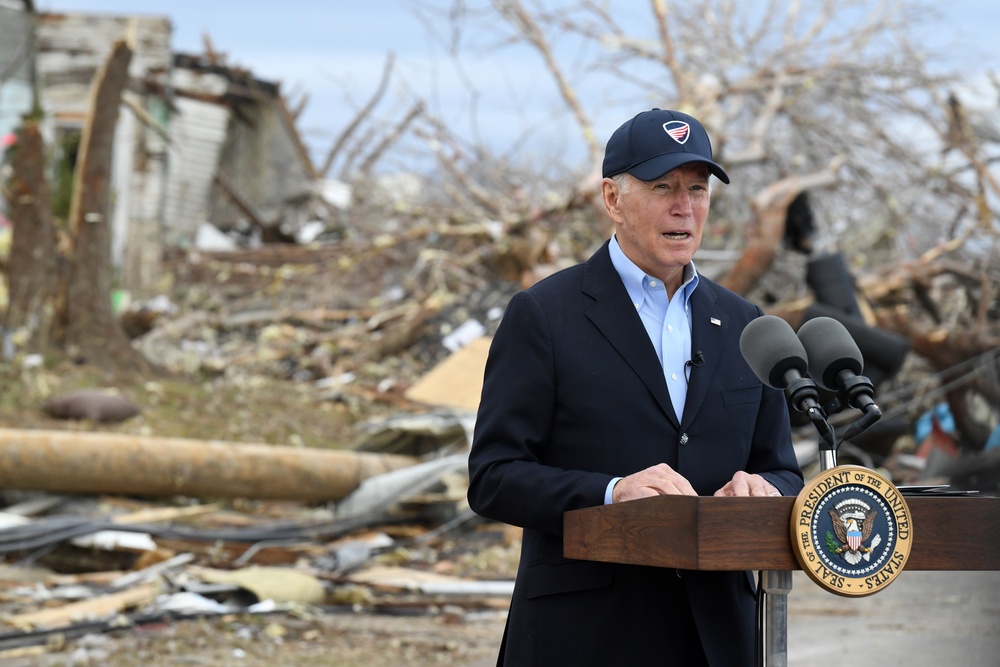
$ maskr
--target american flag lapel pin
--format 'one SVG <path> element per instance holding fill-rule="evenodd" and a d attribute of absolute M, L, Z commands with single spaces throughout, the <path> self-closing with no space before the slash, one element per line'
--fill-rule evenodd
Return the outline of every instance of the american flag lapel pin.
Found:
<path fill-rule="evenodd" d="M 721 322 L 718 318 L 712 317 L 710 319 L 711 324 L 717 326 L 721 326 Z"/>

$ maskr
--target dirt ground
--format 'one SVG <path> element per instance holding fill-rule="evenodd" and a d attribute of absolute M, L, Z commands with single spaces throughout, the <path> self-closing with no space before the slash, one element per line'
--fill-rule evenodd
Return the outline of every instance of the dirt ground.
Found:
<path fill-rule="evenodd" d="M 11 667 L 61 667 L 65 665 L 87 665 L 113 667 L 175 667 L 201 665 L 215 667 L 397 667 L 403 665 L 464 667 L 494 662 L 503 626 L 502 613 L 490 612 L 458 618 L 447 613 L 410 617 L 363 614 L 310 614 L 308 618 L 235 618 L 222 621 L 186 621 L 86 637 L 56 653 L 48 653 L 0 662 Z"/>
<path fill-rule="evenodd" d="M 63 650 L 1 662 L 8 667 L 61 667 L 65 665 L 100 665 L 110 667 L 179 667 L 192 664 L 219 667 L 273 667 L 278 664 L 300 667 L 375 667 L 420 666 L 485 667 L 494 663 L 504 621 L 504 611 L 464 613 L 453 608 L 412 616 L 311 612 L 298 617 L 247 617 L 210 621 L 184 621 L 85 637 L 66 646 Z M 848 652 L 864 662 L 885 667 L 997 667 L 1000 654 L 1000 572 L 904 572 L 891 586 L 876 595 L 858 599 L 840 598 L 819 588 L 798 571 L 789 600 L 787 665 L 796 667 L 836 663 Z"/>

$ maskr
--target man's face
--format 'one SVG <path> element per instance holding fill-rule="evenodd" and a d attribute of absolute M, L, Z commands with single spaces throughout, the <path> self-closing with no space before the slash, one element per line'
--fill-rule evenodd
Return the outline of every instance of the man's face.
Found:
<path fill-rule="evenodd" d="M 648 275 L 656 277 L 675 287 L 679 283 L 683 267 L 689 263 L 700 244 L 710 205 L 709 173 L 706 165 L 694 163 L 677 168 L 655 181 L 641 181 L 629 175 L 629 185 L 622 193 L 612 179 L 605 179 L 602 185 L 605 205 L 616 226 L 617 239 L 624 253 Z"/>

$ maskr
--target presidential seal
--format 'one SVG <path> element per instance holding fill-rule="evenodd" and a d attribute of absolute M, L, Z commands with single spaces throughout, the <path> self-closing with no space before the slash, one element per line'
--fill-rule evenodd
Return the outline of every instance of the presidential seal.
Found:
<path fill-rule="evenodd" d="M 908 507 L 900 491 L 888 480 L 874 471 L 860 466 L 838 466 L 821 473 L 807 483 L 794 502 L 791 520 L 792 549 L 801 567 L 813 581 L 830 592 L 843 596 L 858 597 L 873 594 L 884 588 L 896 578 L 908 559 L 912 542 L 912 524 Z"/>

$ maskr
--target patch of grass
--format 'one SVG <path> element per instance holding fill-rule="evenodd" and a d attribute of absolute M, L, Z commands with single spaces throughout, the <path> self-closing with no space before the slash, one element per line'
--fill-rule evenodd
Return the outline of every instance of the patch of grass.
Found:
<path fill-rule="evenodd" d="M 321 400 L 311 385 L 265 378 L 229 382 L 222 377 L 208 378 L 173 376 L 155 377 L 111 377 L 92 367 L 76 365 L 68 361 L 56 361 L 49 367 L 25 371 L 11 365 L 0 366 L 0 427 L 16 428 L 113 432 L 141 435 L 340 449 L 351 448 L 356 438 L 354 427 L 360 415 L 344 404 Z M 42 406 L 46 398 L 80 388 L 113 388 L 140 407 L 140 414 L 119 424 L 55 419 L 44 414 Z"/>

